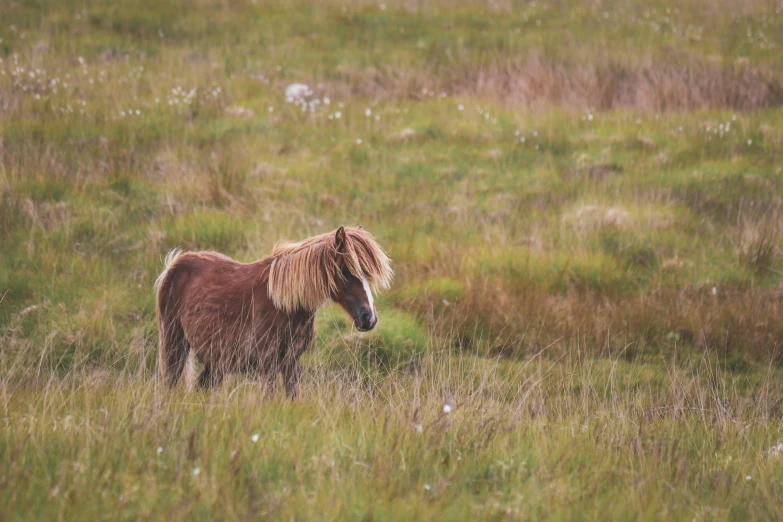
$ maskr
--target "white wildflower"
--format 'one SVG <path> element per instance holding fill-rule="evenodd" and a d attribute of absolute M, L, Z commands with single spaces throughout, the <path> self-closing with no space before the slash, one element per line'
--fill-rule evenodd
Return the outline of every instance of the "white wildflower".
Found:
<path fill-rule="evenodd" d="M 783 440 L 780 440 L 776 445 L 771 447 L 767 451 L 769 458 L 774 458 L 779 456 L 783 456 Z"/>

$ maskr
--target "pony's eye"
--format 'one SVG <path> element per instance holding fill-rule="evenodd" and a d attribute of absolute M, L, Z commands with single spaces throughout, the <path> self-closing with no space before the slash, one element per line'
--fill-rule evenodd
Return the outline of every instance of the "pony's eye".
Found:
<path fill-rule="evenodd" d="M 350 271 L 347 266 L 343 266 L 342 271 L 342 273 L 343 277 L 347 279 L 348 278 L 352 275 Z"/>

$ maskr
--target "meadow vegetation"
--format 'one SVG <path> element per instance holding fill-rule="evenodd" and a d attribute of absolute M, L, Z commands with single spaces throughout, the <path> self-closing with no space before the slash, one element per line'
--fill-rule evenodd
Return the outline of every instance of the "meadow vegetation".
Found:
<path fill-rule="evenodd" d="M 622 519 L 783 520 L 783 211 L 783 3 L 774 0 L 410 1 L 131 0 L 0 2 L 0 519 L 351 519 Z M 369 334 L 356 333 L 342 311 L 330 306 L 318 313 L 316 340 L 307 354 L 301 398 L 266 397 L 253 381 L 234 377 L 212 392 L 165 391 L 156 376 L 157 336 L 152 285 L 169 248 L 214 249 L 246 262 L 266 256 L 279 239 L 302 239 L 344 224 L 362 224 L 388 250 L 397 276 L 391 290 L 377 297 L 380 325 Z M 286 99 L 286 87 L 306 83 L 313 91 L 301 99 Z"/>

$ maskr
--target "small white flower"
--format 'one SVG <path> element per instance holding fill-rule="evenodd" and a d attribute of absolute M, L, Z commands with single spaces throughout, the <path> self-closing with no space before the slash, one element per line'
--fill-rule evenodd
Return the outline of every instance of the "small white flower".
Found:
<path fill-rule="evenodd" d="M 747 141 L 747 145 L 749 146 L 752 145 L 752 139 L 748 139 Z"/>
<path fill-rule="evenodd" d="M 140 110 L 137 109 L 135 112 L 136 112 L 136 115 L 140 115 Z"/>
<path fill-rule="evenodd" d="M 717 295 L 717 287 L 713 286 L 711 290 L 711 294 L 713 295 Z"/>
<path fill-rule="evenodd" d="M 460 106 L 459 104 L 457 108 L 459 112 L 464 110 L 464 107 L 461 103 Z"/>
<path fill-rule="evenodd" d="M 201 471 L 199 467 L 197 467 L 193 469 L 193 475 L 195 476 L 199 475 Z"/>
<path fill-rule="evenodd" d="M 422 433 L 423 431 L 423 426 L 420 424 L 416 424 L 415 427 L 416 432 L 418 433 Z"/>
<path fill-rule="evenodd" d="M 431 491 L 432 488 L 430 484 L 424 484 L 424 489 L 428 491 Z"/>
<path fill-rule="evenodd" d="M 330 98 L 326 97 L 323 98 L 323 102 L 325 105 L 329 105 L 330 103 Z"/>
<path fill-rule="evenodd" d="M 752 476 L 751 475 L 747 475 L 745 478 L 746 481 L 750 481 L 752 480 Z"/>
<path fill-rule="evenodd" d="M 359 137 L 358 139 L 357 137 L 356 142 L 357 145 L 361 145 L 362 143 L 362 141 Z"/>
<path fill-rule="evenodd" d="M 157 454 L 159 455 L 163 452 L 163 448 L 162 447 L 158 447 L 157 450 Z"/>
<path fill-rule="evenodd" d="M 365 116 L 368 117 L 370 117 L 372 114 L 372 112 L 370 108 L 366 108 L 365 112 Z"/>
<path fill-rule="evenodd" d="M 339 119 L 342 115 L 340 111 L 337 111 L 334 115 L 335 119 Z"/>
<path fill-rule="evenodd" d="M 252 442 L 256 443 L 259 439 L 259 434 L 255 433 L 257 434 L 253 434 L 251 438 Z"/>
<path fill-rule="evenodd" d="M 451 413 L 452 409 L 452 407 L 448 404 L 444 404 L 442 409 L 444 414 L 448 414 Z"/>
<path fill-rule="evenodd" d="M 274 108 L 273 106 L 269 106 L 268 108 L 268 112 L 272 113 L 273 111 L 274 113 Z"/>

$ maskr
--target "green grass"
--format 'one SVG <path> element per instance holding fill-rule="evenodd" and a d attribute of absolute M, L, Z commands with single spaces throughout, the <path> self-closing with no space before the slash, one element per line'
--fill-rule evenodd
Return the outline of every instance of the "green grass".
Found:
<path fill-rule="evenodd" d="M 782 216 L 783 170 L 783 6 L 772 2 L 488 2 L 211 2 L 6 2 L 0 11 L 0 519 L 434 519 L 737 520 L 782 518 L 783 458 L 766 452 L 783 438 Z M 394 260 L 395 285 L 377 299 L 381 323 L 372 333 L 358 334 L 336 306 L 318 312 L 316 341 L 306 355 L 301 398 L 264 397 L 255 382 L 234 378 L 212 393 L 165 392 L 155 375 L 157 339 L 152 285 L 168 248 L 215 249 L 246 262 L 264 257 L 279 239 L 300 239 L 343 224 L 360 224 L 373 233 Z M 285 88 L 296 81 L 310 84 L 320 103 L 309 111 L 285 100 Z"/>

